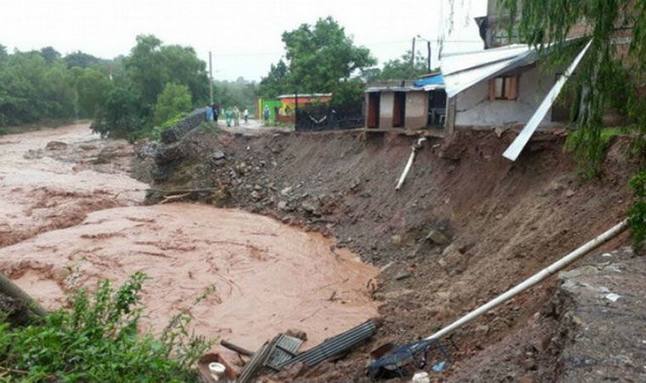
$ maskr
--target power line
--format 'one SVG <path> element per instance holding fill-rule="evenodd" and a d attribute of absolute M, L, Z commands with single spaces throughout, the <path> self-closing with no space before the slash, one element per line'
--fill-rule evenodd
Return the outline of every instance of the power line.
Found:
<path fill-rule="evenodd" d="M 213 51 L 213 56 L 218 57 L 238 57 L 261 56 L 267 56 L 284 55 L 284 51 L 278 52 L 279 51 L 271 52 L 247 52 L 235 53 L 231 52 L 223 53 L 218 53 L 217 51 Z M 374 42 L 362 44 L 359 44 L 359 46 L 392 45 L 399 44 L 403 45 L 406 44 L 410 44 L 410 40 L 399 40 L 395 41 L 390 41 Z M 479 43 L 483 43 L 482 40 L 449 40 L 435 41 L 431 40 L 431 44 L 452 43 L 469 43 L 474 44 Z"/>

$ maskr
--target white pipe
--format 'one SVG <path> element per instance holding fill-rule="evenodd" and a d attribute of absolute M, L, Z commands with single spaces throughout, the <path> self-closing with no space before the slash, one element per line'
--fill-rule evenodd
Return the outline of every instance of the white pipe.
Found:
<path fill-rule="evenodd" d="M 523 282 L 469 313 L 425 339 L 426 340 L 437 339 L 458 328 L 513 297 L 559 271 L 574 261 L 617 235 L 627 228 L 627 220 L 622 221 L 604 233 L 598 236 L 554 263 L 527 279 Z"/>
<path fill-rule="evenodd" d="M 421 145 L 426 139 L 424 136 L 417 141 L 417 143 L 412 146 L 412 150 L 407 163 L 402 174 L 401 175 L 396 186 L 395 190 L 399 190 L 403 184 L 411 168 L 415 158 L 416 152 L 421 146 Z"/>

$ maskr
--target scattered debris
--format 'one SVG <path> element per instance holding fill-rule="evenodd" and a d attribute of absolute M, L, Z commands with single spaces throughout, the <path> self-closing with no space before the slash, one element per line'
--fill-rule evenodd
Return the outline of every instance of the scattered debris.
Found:
<path fill-rule="evenodd" d="M 58 150 L 63 150 L 67 149 L 68 145 L 67 143 L 59 141 L 51 141 L 47 143 L 45 147 L 48 150 L 53 150 L 51 151 Z"/>
<path fill-rule="evenodd" d="M 234 381 L 237 377 L 237 371 L 218 353 L 209 353 L 202 356 L 198 361 L 198 369 L 201 380 L 206 383 L 211 383 L 222 382 L 223 377 L 230 381 Z"/>
<path fill-rule="evenodd" d="M 424 371 L 419 371 L 414 374 L 412 378 L 411 383 L 429 383 L 431 382 L 430 377 L 428 373 Z"/>
<path fill-rule="evenodd" d="M 445 245 L 451 242 L 450 241 L 450 240 L 448 236 L 447 236 L 443 233 L 437 230 L 432 229 L 426 236 L 426 240 L 429 240 L 433 242 L 438 245 Z"/>
<path fill-rule="evenodd" d="M 276 371 L 279 371 L 281 365 L 295 357 L 298 350 L 304 341 L 299 338 L 286 335 L 287 334 L 280 334 L 275 340 L 271 342 L 270 351 L 264 366 Z"/>
<path fill-rule="evenodd" d="M 302 362 L 308 367 L 314 366 L 326 360 L 340 356 L 365 341 L 376 333 L 376 324 L 373 320 L 369 320 L 345 332 L 328 339 L 320 344 L 308 350 L 297 355 L 291 359 L 278 366 L 281 369 L 292 364 Z"/>
<path fill-rule="evenodd" d="M 434 351 L 438 351 L 439 355 L 444 359 L 437 363 L 447 363 L 443 361 L 449 359 L 449 354 L 438 340 L 432 339 L 430 340 L 422 340 L 410 343 L 397 347 L 392 346 L 392 351 L 388 351 L 383 355 L 372 361 L 368 367 L 368 374 L 372 379 L 381 378 L 391 378 L 397 376 L 401 378 L 407 375 L 407 370 L 412 368 L 417 369 L 423 368 L 427 365 L 429 357 Z"/>
<path fill-rule="evenodd" d="M 266 360 L 269 355 L 270 349 L 270 342 L 266 342 L 253 356 L 249 362 L 245 365 L 239 376 L 238 381 L 240 383 L 247 383 L 253 381 L 252 379 L 258 374 L 263 367 Z"/>
<path fill-rule="evenodd" d="M 236 345 L 230 342 L 225 340 L 221 340 L 220 344 L 224 347 L 237 353 L 244 356 L 253 356 L 254 353 L 242 347 Z"/>
<path fill-rule="evenodd" d="M 621 296 L 615 293 L 609 293 L 605 295 L 605 298 L 611 301 L 612 302 L 616 302 Z"/>

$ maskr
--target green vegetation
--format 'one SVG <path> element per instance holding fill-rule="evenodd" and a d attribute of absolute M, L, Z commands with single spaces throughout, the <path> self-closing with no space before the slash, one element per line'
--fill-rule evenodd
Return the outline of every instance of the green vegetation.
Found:
<path fill-rule="evenodd" d="M 194 366 L 198 358 L 212 345 L 203 339 L 189 335 L 187 328 L 190 318 L 186 311 L 175 316 L 160 337 L 156 338 L 149 334 L 137 335 L 137 329 L 142 312 L 140 291 L 146 277 L 142 273 L 137 273 L 115 291 L 109 281 L 102 281 L 92 299 L 84 290 L 79 291 L 73 299 L 70 311 L 60 311 L 47 315 L 41 322 L 23 327 L 12 327 L 4 321 L 0 324 L 0 379 L 4 381 L 39 382 L 51 381 L 62 382 L 180 382 L 196 380 Z"/>
<path fill-rule="evenodd" d="M 167 121 L 172 119 L 175 120 L 180 115 L 182 115 L 190 111 L 192 107 L 192 99 L 190 91 L 188 87 L 184 85 L 180 85 L 172 83 L 168 83 L 157 99 L 154 110 L 154 116 L 153 121 L 156 126 L 160 126 Z"/>
<path fill-rule="evenodd" d="M 590 177 L 598 175 L 603 157 L 602 116 L 609 107 L 614 107 L 634 123 L 635 145 L 643 149 L 646 141 L 646 100 L 638 95 L 638 87 L 643 84 L 646 62 L 646 0 L 626 1 L 611 0 L 607 1 L 547 0 L 499 0 L 502 10 L 512 15 L 508 33 L 516 35 L 520 40 L 543 49 L 549 45 L 550 57 L 558 61 L 571 60 L 573 48 L 567 38 L 577 25 L 587 25 L 585 40 L 592 39 L 592 44 L 583 61 L 575 73 L 576 93 L 576 126 L 581 131 L 576 137 L 577 141 L 573 148 L 585 174 Z M 618 51 L 619 44 L 613 44 L 613 38 L 620 36 L 622 31 L 632 32 L 632 43 L 625 55 Z M 641 150 L 638 155 L 646 158 L 646 151 Z"/>
<path fill-rule="evenodd" d="M 251 115 L 253 115 L 257 108 L 256 101 L 258 90 L 258 85 L 254 82 L 248 81 L 241 77 L 240 77 L 234 81 L 214 81 L 214 103 L 226 108 L 231 107 L 238 106 L 240 110 L 248 109 Z"/>
<path fill-rule="evenodd" d="M 369 75 L 369 80 L 402 80 L 415 79 L 421 76 L 429 73 L 428 68 L 427 57 L 422 55 L 418 50 L 415 56 L 415 61 L 413 65 L 411 63 L 411 51 L 409 50 L 398 59 L 390 60 L 385 62 L 382 69 L 377 69 Z"/>
<path fill-rule="evenodd" d="M 646 170 L 641 170 L 637 175 L 633 177 L 630 183 L 635 195 L 636 201 L 629 212 L 629 223 L 632 229 L 632 235 L 634 246 L 638 250 L 644 247 L 646 240 Z"/>
<path fill-rule="evenodd" d="M 112 91 L 108 93 L 107 101 L 102 103 L 97 111 L 93 128 L 104 136 L 134 138 L 151 135 L 155 131 L 154 127 L 165 123 L 167 119 L 175 119 L 177 113 L 185 112 L 194 107 L 206 104 L 208 96 L 208 80 L 205 63 L 198 58 L 193 48 L 174 45 L 163 45 L 162 41 L 151 35 L 137 36 L 137 43 L 128 56 L 122 59 L 119 72 L 114 76 Z M 171 100 L 172 96 L 177 96 L 181 94 L 181 100 Z M 170 93 L 161 96 L 166 89 Z M 157 111 L 158 105 L 164 109 Z"/>
<path fill-rule="evenodd" d="M 267 98 L 272 98 L 282 94 L 297 93 L 319 93 L 330 92 L 334 93 L 333 103 L 361 102 L 363 90 L 363 82 L 358 75 L 363 71 L 376 64 L 376 60 L 371 55 L 367 48 L 355 46 L 351 37 L 347 36 L 344 29 L 331 17 L 318 20 L 314 26 L 303 24 L 295 30 L 284 32 L 282 38 L 285 48 L 287 62 L 281 61 L 271 67 L 269 74 L 260 82 L 259 91 L 260 95 Z"/>
<path fill-rule="evenodd" d="M 586 25 L 585 40 L 592 39 L 592 44 L 574 77 L 574 94 L 578 102 L 574 111 L 577 130 L 568 140 L 568 147 L 574 151 L 582 172 L 587 177 L 599 176 L 607 145 L 608 133 L 603 128 L 603 115 L 611 107 L 627 118 L 629 125 L 627 134 L 632 138 L 633 152 L 641 163 L 641 172 L 630 182 L 636 193 L 637 200 L 630 212 L 630 223 L 636 244 L 642 242 L 646 231 L 644 199 L 644 167 L 646 163 L 646 99 L 640 93 L 640 89 L 646 81 L 646 0 L 625 1 L 611 0 L 580 1 L 576 0 L 499 0 L 503 10 L 510 14 L 509 36 L 517 35 L 520 40 L 543 49 L 549 45 L 549 57 L 555 62 L 569 60 L 572 56 L 572 44 L 567 40 L 575 26 Z M 621 44 L 615 44 L 616 38 L 620 38 L 627 33 L 632 37 L 628 51 L 620 51 Z"/>
<path fill-rule="evenodd" d="M 151 134 L 153 127 L 164 123 L 163 118 L 173 119 L 177 112 L 186 112 L 195 106 L 206 104 L 208 97 L 208 80 L 205 63 L 198 58 L 193 48 L 176 45 L 165 45 L 153 35 L 137 36 L 136 44 L 128 56 L 110 60 L 103 60 L 82 52 L 76 52 L 63 57 L 50 46 L 39 51 L 7 53 L 4 47 L 0 45 L 0 128 L 51 119 L 95 118 L 93 128 L 104 136 L 134 138 Z M 167 98 L 161 105 L 172 110 L 156 111 L 158 100 L 169 83 L 189 91 L 189 103 L 185 97 L 170 106 Z"/>

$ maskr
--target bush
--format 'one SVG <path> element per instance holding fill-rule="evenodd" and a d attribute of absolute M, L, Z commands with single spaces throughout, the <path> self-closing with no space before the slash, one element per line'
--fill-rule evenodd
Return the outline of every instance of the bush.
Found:
<path fill-rule="evenodd" d="M 162 92 L 157 99 L 156 106 L 155 104 L 153 122 L 155 126 L 161 126 L 171 120 L 177 120 L 178 117 L 190 111 L 192 107 L 192 100 L 190 91 L 187 86 L 170 83 L 167 83 Z"/>
<path fill-rule="evenodd" d="M 79 291 L 73 299 L 72 308 L 68 311 L 58 311 L 48 315 L 39 323 L 23 327 L 13 328 L 4 320 L 0 325 L 0 374 L 3 380 L 31 382 L 53 381 L 60 382 L 171 382 L 196 381 L 196 374 L 192 368 L 196 361 L 212 345 L 200 338 L 189 336 L 186 327 L 190 318 L 185 312 L 177 315 L 158 339 L 149 334 L 138 336 L 137 329 L 142 310 L 140 299 L 142 284 L 146 278 L 143 273 L 136 273 L 115 292 L 109 281 L 102 281 L 92 300 L 84 290 Z"/>
<path fill-rule="evenodd" d="M 121 138 L 130 138 L 137 135 L 139 130 L 144 129 L 143 114 L 138 107 L 139 103 L 137 95 L 125 88 L 121 87 L 116 87 L 108 92 L 105 104 L 99 106 L 95 120 L 91 128 L 96 132 L 100 133 L 102 137 Z"/>
<path fill-rule="evenodd" d="M 629 222 L 631 229 L 634 246 L 638 251 L 643 247 L 646 240 L 646 170 L 641 170 L 638 174 L 631 179 L 630 184 L 635 194 L 636 200 L 629 212 Z"/>

